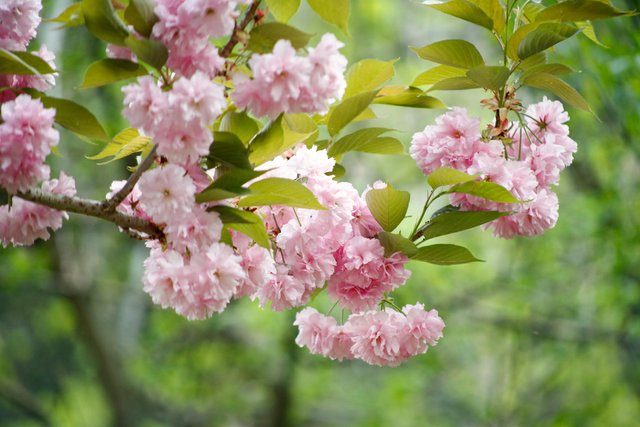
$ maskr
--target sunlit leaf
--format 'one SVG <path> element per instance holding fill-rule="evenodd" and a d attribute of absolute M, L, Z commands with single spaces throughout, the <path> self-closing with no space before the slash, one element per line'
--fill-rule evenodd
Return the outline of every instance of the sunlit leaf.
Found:
<path fill-rule="evenodd" d="M 281 205 L 293 207 L 320 210 L 325 210 L 326 208 L 320 204 L 313 193 L 302 184 L 296 181 L 282 178 L 268 178 L 255 182 L 248 188 L 253 193 L 241 199 L 237 206 L 243 207 L 273 205 Z"/>
<path fill-rule="evenodd" d="M 443 40 L 418 48 L 410 48 L 422 58 L 428 60 L 441 64 L 460 68 L 469 69 L 485 64 L 482 56 L 474 45 L 464 40 Z"/>
<path fill-rule="evenodd" d="M 276 43 L 280 40 L 288 40 L 295 49 L 300 49 L 306 46 L 313 35 L 308 33 L 303 32 L 293 27 L 283 23 L 277 22 L 269 22 L 255 27 L 250 33 L 250 37 L 248 47 L 251 51 L 258 53 L 264 53 L 271 52 Z"/>
<path fill-rule="evenodd" d="M 376 220 L 385 231 L 391 232 L 401 223 L 405 216 L 409 205 L 410 196 L 409 192 L 396 190 L 389 185 L 383 189 L 371 189 L 366 194 L 366 202 L 369 209 Z"/>
<path fill-rule="evenodd" d="M 470 251 L 462 246 L 447 244 L 436 244 L 418 248 L 417 254 L 415 254 L 410 259 L 414 260 L 439 265 L 454 265 L 475 262 L 481 262 L 483 261 L 472 255 Z"/>
<path fill-rule="evenodd" d="M 324 20 L 339 27 L 345 34 L 349 35 L 348 23 L 350 12 L 350 0 L 307 0 L 308 3 L 313 10 Z"/>
<path fill-rule="evenodd" d="M 453 185 L 477 179 L 478 175 L 471 175 L 455 169 L 447 167 L 444 167 L 436 169 L 427 176 L 427 180 L 430 186 L 434 189 L 445 186 Z"/>
<path fill-rule="evenodd" d="M 400 252 L 409 257 L 414 256 L 418 251 L 418 249 L 412 241 L 396 233 L 384 232 L 384 231 L 377 234 L 377 238 L 385 249 L 384 256 L 389 257 L 396 253 Z"/>
<path fill-rule="evenodd" d="M 300 4 L 300 0 L 267 0 L 266 2 L 268 6 L 270 11 L 275 17 L 279 21 L 284 22 L 288 22 L 295 14 L 299 8 Z"/>
<path fill-rule="evenodd" d="M 88 68 L 85 75 L 84 80 L 80 88 L 85 89 L 98 87 L 124 80 L 148 74 L 144 66 L 127 60 L 119 59 L 106 58 L 93 63 Z"/>
<path fill-rule="evenodd" d="M 538 73 L 528 76 L 523 79 L 523 84 L 548 91 L 558 96 L 566 102 L 576 107 L 589 112 L 593 112 L 587 102 L 575 89 L 565 82 L 554 75 L 546 73 Z"/>

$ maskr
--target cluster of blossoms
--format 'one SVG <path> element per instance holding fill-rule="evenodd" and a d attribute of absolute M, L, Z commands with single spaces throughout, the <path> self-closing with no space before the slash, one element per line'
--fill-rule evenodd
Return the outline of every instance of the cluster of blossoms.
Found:
<path fill-rule="evenodd" d="M 528 236 L 539 235 L 556 224 L 558 217 L 558 197 L 549 187 L 559 184 L 559 173 L 571 163 L 578 146 L 569 136 L 569 129 L 565 124 L 570 118 L 559 101 L 550 101 L 545 97 L 541 102 L 529 106 L 524 115 L 526 119 L 521 123 L 513 123 L 509 135 L 512 142 L 508 145 L 496 140 L 485 142 L 481 139 L 480 120 L 469 117 L 465 109 L 456 108 L 436 119 L 436 125 L 427 126 L 424 131 L 414 134 L 410 153 L 424 173 L 428 174 L 440 167 L 450 167 L 471 174 L 477 174 L 483 179 L 501 185 L 523 202 L 517 204 L 492 202 L 472 195 L 453 194 L 450 202 L 462 210 L 484 210 L 513 212 L 508 216 L 501 217 L 487 225 L 493 228 L 495 236 L 510 238 L 519 235 Z"/>
<path fill-rule="evenodd" d="M 333 360 L 360 359 L 372 365 L 385 366 L 397 366 L 402 362 L 416 355 L 425 353 L 429 346 L 434 346 L 442 335 L 444 323 L 436 310 L 425 311 L 422 304 L 404 306 L 401 312 L 388 309 L 381 311 L 368 311 L 351 314 L 343 325 L 338 325 L 335 318 L 323 315 L 309 306 L 298 313 L 294 324 L 299 327 L 299 334 L 295 340 L 298 345 L 307 347 L 311 353 L 325 356 Z"/>
<path fill-rule="evenodd" d="M 59 132 L 53 128 L 55 113 L 54 109 L 44 107 L 41 101 L 24 94 L 16 96 L 15 90 L 8 89 L 0 93 L 1 112 L 0 129 L 0 187 L 4 189 L 11 195 L 34 188 L 37 184 L 42 183 L 42 190 L 52 193 L 69 196 L 75 195 L 75 183 L 73 179 L 61 172 L 59 179 L 50 179 L 50 168 L 43 163 L 53 147 L 57 145 L 59 140 Z M 49 238 L 49 229 L 56 230 L 62 226 L 62 220 L 68 217 L 66 213 L 17 198 L 13 198 L 11 205 L 0 206 L 0 241 L 4 247 L 10 244 L 17 246 L 33 244 L 36 239 L 40 238 L 45 240 Z M 16 51 L 26 51 L 28 45 L 36 34 L 36 28 L 40 22 L 39 12 L 42 7 L 40 1 L 24 0 L 7 0 L 0 3 L 0 48 Z M 40 76 L 4 75 L 0 76 L 0 87 L 23 88 L 27 87 L 39 90 L 47 90 L 54 82 L 52 75 Z M 53 67 L 54 56 L 43 45 L 40 50 L 34 53 L 44 59 Z"/>
<path fill-rule="evenodd" d="M 307 57 L 299 56 L 288 40 L 279 40 L 270 54 L 254 54 L 248 62 L 253 74 L 252 80 L 246 74 L 237 74 L 234 78 L 235 91 L 232 96 L 233 101 L 239 108 L 248 109 L 254 116 L 276 118 L 281 112 L 292 113 L 326 113 L 330 104 L 342 96 L 346 87 L 344 76 L 348 60 L 338 51 L 344 45 L 337 40 L 333 34 L 325 34 L 315 48 L 310 48 Z"/>

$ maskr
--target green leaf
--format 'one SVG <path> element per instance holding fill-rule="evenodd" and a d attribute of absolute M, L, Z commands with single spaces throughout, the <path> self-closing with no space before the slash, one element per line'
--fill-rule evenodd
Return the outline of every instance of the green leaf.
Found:
<path fill-rule="evenodd" d="M 43 96 L 39 97 L 46 108 L 56 108 L 55 122 L 82 137 L 94 140 L 107 141 L 109 138 L 103 127 L 89 110 L 82 106 L 72 101 L 66 99 Z"/>
<path fill-rule="evenodd" d="M 151 139 L 146 136 L 140 135 L 136 129 L 128 128 L 120 132 L 97 154 L 93 156 L 87 156 L 87 159 L 94 160 L 100 160 L 108 157 L 112 157 L 109 161 L 98 163 L 102 165 L 110 163 L 136 153 L 144 151 L 151 144 Z"/>
<path fill-rule="evenodd" d="M 453 186 L 449 191 L 449 193 L 459 193 L 468 194 L 480 197 L 487 200 L 506 203 L 520 203 L 521 201 L 516 198 L 506 189 L 500 185 L 492 182 L 480 181 L 469 181 Z"/>
<path fill-rule="evenodd" d="M 248 45 L 249 50 L 258 53 L 265 53 L 272 52 L 273 48 L 278 41 L 282 39 L 290 41 L 294 49 L 300 49 L 305 47 L 313 35 L 308 33 L 303 32 L 293 27 L 283 23 L 275 22 L 270 22 L 254 27 L 250 33 L 250 37 Z"/>
<path fill-rule="evenodd" d="M 487 16 L 492 19 L 493 23 L 493 29 L 496 33 L 501 34 L 505 27 L 505 11 L 500 2 L 500 0 L 475 0 L 472 2 L 479 6 Z"/>
<path fill-rule="evenodd" d="M 254 240 L 260 246 L 269 249 L 270 247 L 268 237 L 264 223 L 260 217 L 254 213 L 225 206 L 215 206 L 208 209 L 209 211 L 213 211 L 218 213 L 222 222 L 226 226 L 247 236 Z"/>
<path fill-rule="evenodd" d="M 414 260 L 439 265 L 454 265 L 475 262 L 481 262 L 483 261 L 472 255 L 469 250 L 461 246 L 446 244 L 437 244 L 429 246 L 420 247 L 415 255 L 410 258 Z"/>
<path fill-rule="evenodd" d="M 98 87 L 124 80 L 148 74 L 147 70 L 141 65 L 127 60 L 107 58 L 98 61 L 91 64 L 87 70 L 82 84 L 80 88 L 85 89 Z"/>
<path fill-rule="evenodd" d="M 567 83 L 552 74 L 544 73 L 538 73 L 526 77 L 523 81 L 523 84 L 529 86 L 545 90 L 555 94 L 566 102 L 576 107 L 589 112 L 593 112 L 585 99 L 572 87 Z"/>
<path fill-rule="evenodd" d="M 311 8 L 324 20 L 339 27 L 345 34 L 349 35 L 348 24 L 350 9 L 350 0 L 307 0 Z"/>
<path fill-rule="evenodd" d="M 369 107 L 378 92 L 376 89 L 372 91 L 366 92 L 345 99 L 335 106 L 328 119 L 328 130 L 330 135 L 333 136 L 340 132 L 343 128 Z"/>
<path fill-rule="evenodd" d="M 573 73 L 576 71 L 563 64 L 555 63 L 551 63 L 549 64 L 540 64 L 529 68 L 524 71 L 521 76 L 521 80 L 525 79 L 530 76 L 537 74 L 543 73 L 555 75 L 561 75 Z"/>
<path fill-rule="evenodd" d="M 400 252 L 409 257 L 416 255 L 418 249 L 412 241 L 404 237 L 399 234 L 386 232 L 383 231 L 377 234 L 377 238 L 385 249 L 384 256 L 388 258 L 394 254 Z"/>
<path fill-rule="evenodd" d="M 522 70 L 526 70 L 546 63 L 547 59 L 547 55 L 546 52 L 541 52 L 531 56 L 525 59 L 519 64 L 518 69 Z"/>
<path fill-rule="evenodd" d="M 463 77 L 466 75 L 464 70 L 456 67 L 452 67 L 444 65 L 439 65 L 424 72 L 417 76 L 411 84 L 411 86 L 418 86 L 431 85 L 436 83 L 442 80 L 453 77 Z"/>
<path fill-rule="evenodd" d="M 127 22 L 133 26 L 136 31 L 143 36 L 148 38 L 151 35 L 154 24 L 158 21 L 158 17 L 154 13 L 154 7 L 155 5 L 153 0 L 130 0 L 129 4 L 125 10 L 124 16 Z"/>
<path fill-rule="evenodd" d="M 168 58 L 168 51 L 164 44 L 156 40 L 144 39 L 138 39 L 136 36 L 132 35 L 126 38 L 125 43 L 137 56 L 141 60 L 149 64 L 158 70 L 161 70 Z"/>
<path fill-rule="evenodd" d="M 466 69 L 473 68 L 484 64 L 484 61 L 480 53 L 474 45 L 464 40 L 445 40 L 430 44 L 420 48 L 411 48 L 415 52 L 423 59 L 429 60 L 441 64 Z"/>
<path fill-rule="evenodd" d="M 282 205 L 296 208 L 300 208 L 320 210 L 326 210 L 326 208 L 320 204 L 312 192 L 302 184 L 296 181 L 282 178 L 268 178 L 255 182 L 249 188 L 251 194 L 239 201 L 238 206 L 245 207 L 253 206 Z"/>
<path fill-rule="evenodd" d="M 50 74 L 55 72 L 47 62 L 37 55 L 27 52 L 14 52 L 1 48 L 0 49 L 0 74 L 33 75 Z"/>
<path fill-rule="evenodd" d="M 524 59 L 539 52 L 543 51 L 569 38 L 578 32 L 578 29 L 568 24 L 550 23 L 545 23 L 540 25 L 534 30 L 527 34 L 520 43 L 517 50 L 517 54 L 520 59 Z"/>
<path fill-rule="evenodd" d="M 505 86 L 512 72 L 507 67 L 501 66 L 491 66 L 481 65 L 483 66 L 476 67 L 467 71 L 466 76 L 484 88 L 493 91 L 498 91 Z"/>
<path fill-rule="evenodd" d="M 247 148 L 237 136 L 231 133 L 225 132 L 214 132 L 214 141 L 210 147 L 209 158 L 226 167 L 231 167 L 245 169 L 251 169 L 251 164 L 248 157 L 249 153 Z"/>
<path fill-rule="evenodd" d="M 283 114 L 283 119 L 282 123 L 283 127 L 285 141 L 289 147 L 298 144 L 302 144 L 309 145 L 316 141 L 319 132 L 318 127 L 314 120 L 306 114 Z"/>
<path fill-rule="evenodd" d="M 383 230 L 391 232 L 400 224 L 405 217 L 408 208 L 410 197 L 409 192 L 396 190 L 387 183 L 387 187 L 383 189 L 371 189 L 366 194 L 366 202 L 368 207 L 372 214 Z"/>
<path fill-rule="evenodd" d="M 475 82 L 467 77 L 454 77 L 445 79 L 438 82 L 431 86 L 427 91 L 428 92 L 439 90 L 461 90 L 476 89 L 481 87 Z"/>
<path fill-rule="evenodd" d="M 114 8 L 110 0 L 82 0 L 82 11 L 84 16 L 85 24 L 90 32 L 103 41 L 114 44 L 124 46 L 125 44 L 125 39 L 129 36 L 129 32 L 126 26 L 120 19 L 116 13 Z"/>
<path fill-rule="evenodd" d="M 260 176 L 267 171 L 256 171 L 244 169 L 232 169 L 227 171 L 210 185 L 198 194 L 196 196 L 196 202 L 202 203 L 233 198 L 251 192 L 246 188 L 242 186 L 248 182 Z"/>
<path fill-rule="evenodd" d="M 600 41 L 595 31 L 595 29 L 591 23 L 587 21 L 583 22 L 575 22 L 576 26 L 581 30 L 581 34 L 583 35 L 601 47 L 608 48 L 608 47 Z"/>
<path fill-rule="evenodd" d="M 267 4 L 270 11 L 278 21 L 284 22 L 288 22 L 295 14 L 299 8 L 300 4 L 300 0 L 267 0 Z"/>
<path fill-rule="evenodd" d="M 379 87 L 394 76 L 395 72 L 394 67 L 396 60 L 386 61 L 382 61 L 374 59 L 364 59 L 352 65 L 347 71 L 346 76 L 347 86 L 343 98 L 347 98 L 365 92 L 373 90 Z"/>
<path fill-rule="evenodd" d="M 271 122 L 252 139 L 249 144 L 249 159 L 252 165 L 257 166 L 272 159 L 289 148 L 286 144 L 282 123 L 282 115 L 275 120 Z"/>
<path fill-rule="evenodd" d="M 396 138 L 379 138 L 381 134 L 391 131 L 393 129 L 381 128 L 364 128 L 341 138 L 330 146 L 327 154 L 332 157 L 337 157 L 347 152 L 354 151 L 382 154 L 403 154 L 403 145 Z"/>
<path fill-rule="evenodd" d="M 458 184 L 477 179 L 478 175 L 470 175 L 455 169 L 447 167 L 443 167 L 435 170 L 427 176 L 427 180 L 430 186 L 434 189 L 445 186 Z"/>
<path fill-rule="evenodd" d="M 84 16 L 82 12 L 82 3 L 74 3 L 69 6 L 57 16 L 50 19 L 44 21 L 47 22 L 54 22 L 64 24 L 60 28 L 69 28 L 85 24 L 84 23 Z"/>
<path fill-rule="evenodd" d="M 425 239 L 429 239 L 470 229 L 495 220 L 510 213 L 506 212 L 484 211 L 455 211 L 453 212 L 446 212 L 434 217 L 422 227 L 419 229 L 417 234 L 425 237 Z"/>
<path fill-rule="evenodd" d="M 427 5 L 446 14 L 450 15 L 483 27 L 489 30 L 492 30 L 494 25 L 491 17 L 487 16 L 483 10 L 472 2 L 465 0 L 454 0 L 444 3 L 438 3 L 434 4 L 425 2 Z"/>
<path fill-rule="evenodd" d="M 244 145 L 248 145 L 248 142 L 260 131 L 258 123 L 244 112 L 234 112 L 230 111 L 223 116 L 220 123 L 219 131 L 224 132 L 229 132 L 234 134 L 242 141 Z"/>
<path fill-rule="evenodd" d="M 568 0 L 550 6 L 539 13 L 536 17 L 536 21 L 582 21 L 604 19 L 619 16 L 630 15 L 634 15 L 635 11 L 623 11 L 612 6 L 607 1 L 595 0 Z"/>
<path fill-rule="evenodd" d="M 428 95 L 423 91 L 416 87 L 396 86 L 387 86 L 380 90 L 373 102 L 375 104 L 382 104 L 416 108 L 437 108 L 441 109 L 446 107 L 443 102 L 436 98 Z"/>

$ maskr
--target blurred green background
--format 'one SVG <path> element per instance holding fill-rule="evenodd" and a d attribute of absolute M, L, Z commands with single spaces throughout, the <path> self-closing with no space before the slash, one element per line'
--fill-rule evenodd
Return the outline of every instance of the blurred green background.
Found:
<path fill-rule="evenodd" d="M 581 36 L 560 46 L 554 55 L 581 72 L 572 79 L 591 104 L 598 117 L 570 108 L 572 137 L 580 144 L 574 165 L 563 174 L 558 192 L 561 205 L 559 225 L 541 237 L 500 241 L 477 229 L 446 240 L 464 244 L 488 262 L 454 267 L 412 265 L 412 280 L 395 294 L 400 305 L 420 301 L 439 310 L 447 325 L 439 346 L 397 368 L 374 368 L 358 361 L 340 363 L 313 356 L 294 344 L 293 314 L 264 311 L 250 300 L 236 301 L 222 314 L 201 322 L 191 322 L 153 305 L 141 289 L 142 264 L 147 252 L 143 244 L 118 233 L 112 225 L 76 215 L 50 240 L 25 249 L 0 249 L 0 426 L 275 426 L 640 426 L 640 116 L 640 18 L 633 16 L 596 25 L 605 49 Z M 352 39 L 345 51 L 351 62 L 367 57 L 386 59 L 398 58 L 396 83 L 406 83 L 431 65 L 418 59 L 408 48 L 447 38 L 463 38 L 478 43 L 488 59 L 494 48 L 488 34 L 409 0 L 355 0 L 351 20 Z M 73 99 L 94 111 L 113 134 L 126 126 L 121 117 L 120 88 L 77 90 L 88 63 L 104 56 L 104 46 L 80 28 L 56 32 L 54 24 L 43 24 L 39 40 L 54 50 L 63 76 L 52 94 Z M 412 192 L 414 216 L 425 195 L 425 179 L 408 156 L 383 157 L 349 154 L 345 160 L 349 178 L 360 188 L 379 178 Z M 126 177 L 125 162 L 98 167 L 83 157 L 100 151 L 64 131 L 59 156 L 52 161 L 55 171 L 63 170 L 75 176 L 81 196 L 103 198 L 112 180 Z M 380 107 L 378 124 L 402 130 L 398 135 L 408 147 L 412 135 L 443 112 Z M 478 102 L 486 95 L 479 91 L 440 94 L 447 104 L 467 106 L 474 115 L 481 115 Z M 318 35 L 330 29 L 303 6 L 292 23 Z M 46 0 L 43 17 L 51 17 L 63 10 L 70 1 Z M 614 2 L 621 8 L 640 8 L 637 0 Z M 539 100 L 543 93 L 522 94 L 527 102 Z"/>

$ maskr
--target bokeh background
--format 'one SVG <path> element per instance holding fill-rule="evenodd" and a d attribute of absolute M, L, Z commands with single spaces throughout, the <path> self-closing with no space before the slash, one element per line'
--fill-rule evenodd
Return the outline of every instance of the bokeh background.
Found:
<path fill-rule="evenodd" d="M 191 322 L 153 305 L 141 289 L 142 264 L 147 252 L 143 244 L 118 233 L 112 225 L 76 215 L 50 240 L 25 249 L 0 249 L 0 425 L 5 426 L 343 426 L 640 426 L 640 101 L 640 18 L 636 16 L 596 24 L 604 49 L 581 36 L 560 46 L 554 55 L 582 72 L 571 79 L 592 105 L 596 116 L 570 108 L 572 137 L 580 144 L 574 165 L 564 172 L 558 189 L 562 211 L 556 228 L 534 239 L 498 240 L 478 229 L 443 240 L 469 246 L 485 263 L 452 267 L 412 265 L 412 280 L 394 294 L 399 305 L 419 301 L 437 309 L 448 325 L 439 346 L 397 368 L 375 368 L 357 361 L 338 363 L 312 355 L 294 345 L 293 312 L 272 313 L 247 300 L 234 302 L 224 313 L 202 322 Z M 463 38 L 478 43 L 487 59 L 496 51 L 488 34 L 409 0 L 354 0 L 351 24 L 352 38 L 345 51 L 351 62 L 368 57 L 398 60 L 395 83 L 407 83 L 432 64 L 419 60 L 408 48 L 447 38 Z M 121 117 L 121 94 L 118 87 L 78 90 L 87 65 L 104 56 L 104 45 L 79 28 L 59 31 L 54 24 L 43 24 L 39 40 L 55 51 L 62 76 L 53 94 L 68 97 L 92 109 L 112 134 L 127 126 Z M 75 176 L 81 196 L 103 198 L 112 180 L 126 177 L 126 161 L 98 167 L 85 157 L 100 150 L 63 131 L 60 155 L 52 160 L 54 171 L 63 170 Z M 348 178 L 360 188 L 379 178 L 412 192 L 414 216 L 425 195 L 426 181 L 408 156 L 347 155 Z M 408 147 L 412 134 L 431 122 L 441 111 L 378 107 L 379 125 L 400 129 L 397 135 Z M 467 106 L 471 113 L 488 118 L 477 102 L 486 95 L 479 91 L 440 93 L 446 104 Z M 291 22 L 318 35 L 330 30 L 304 6 Z M 46 0 L 43 17 L 52 18 L 71 3 L 67 0 Z M 621 8 L 640 8 L 637 0 L 614 2 Z M 543 93 L 523 93 L 526 102 L 539 100 Z"/>

